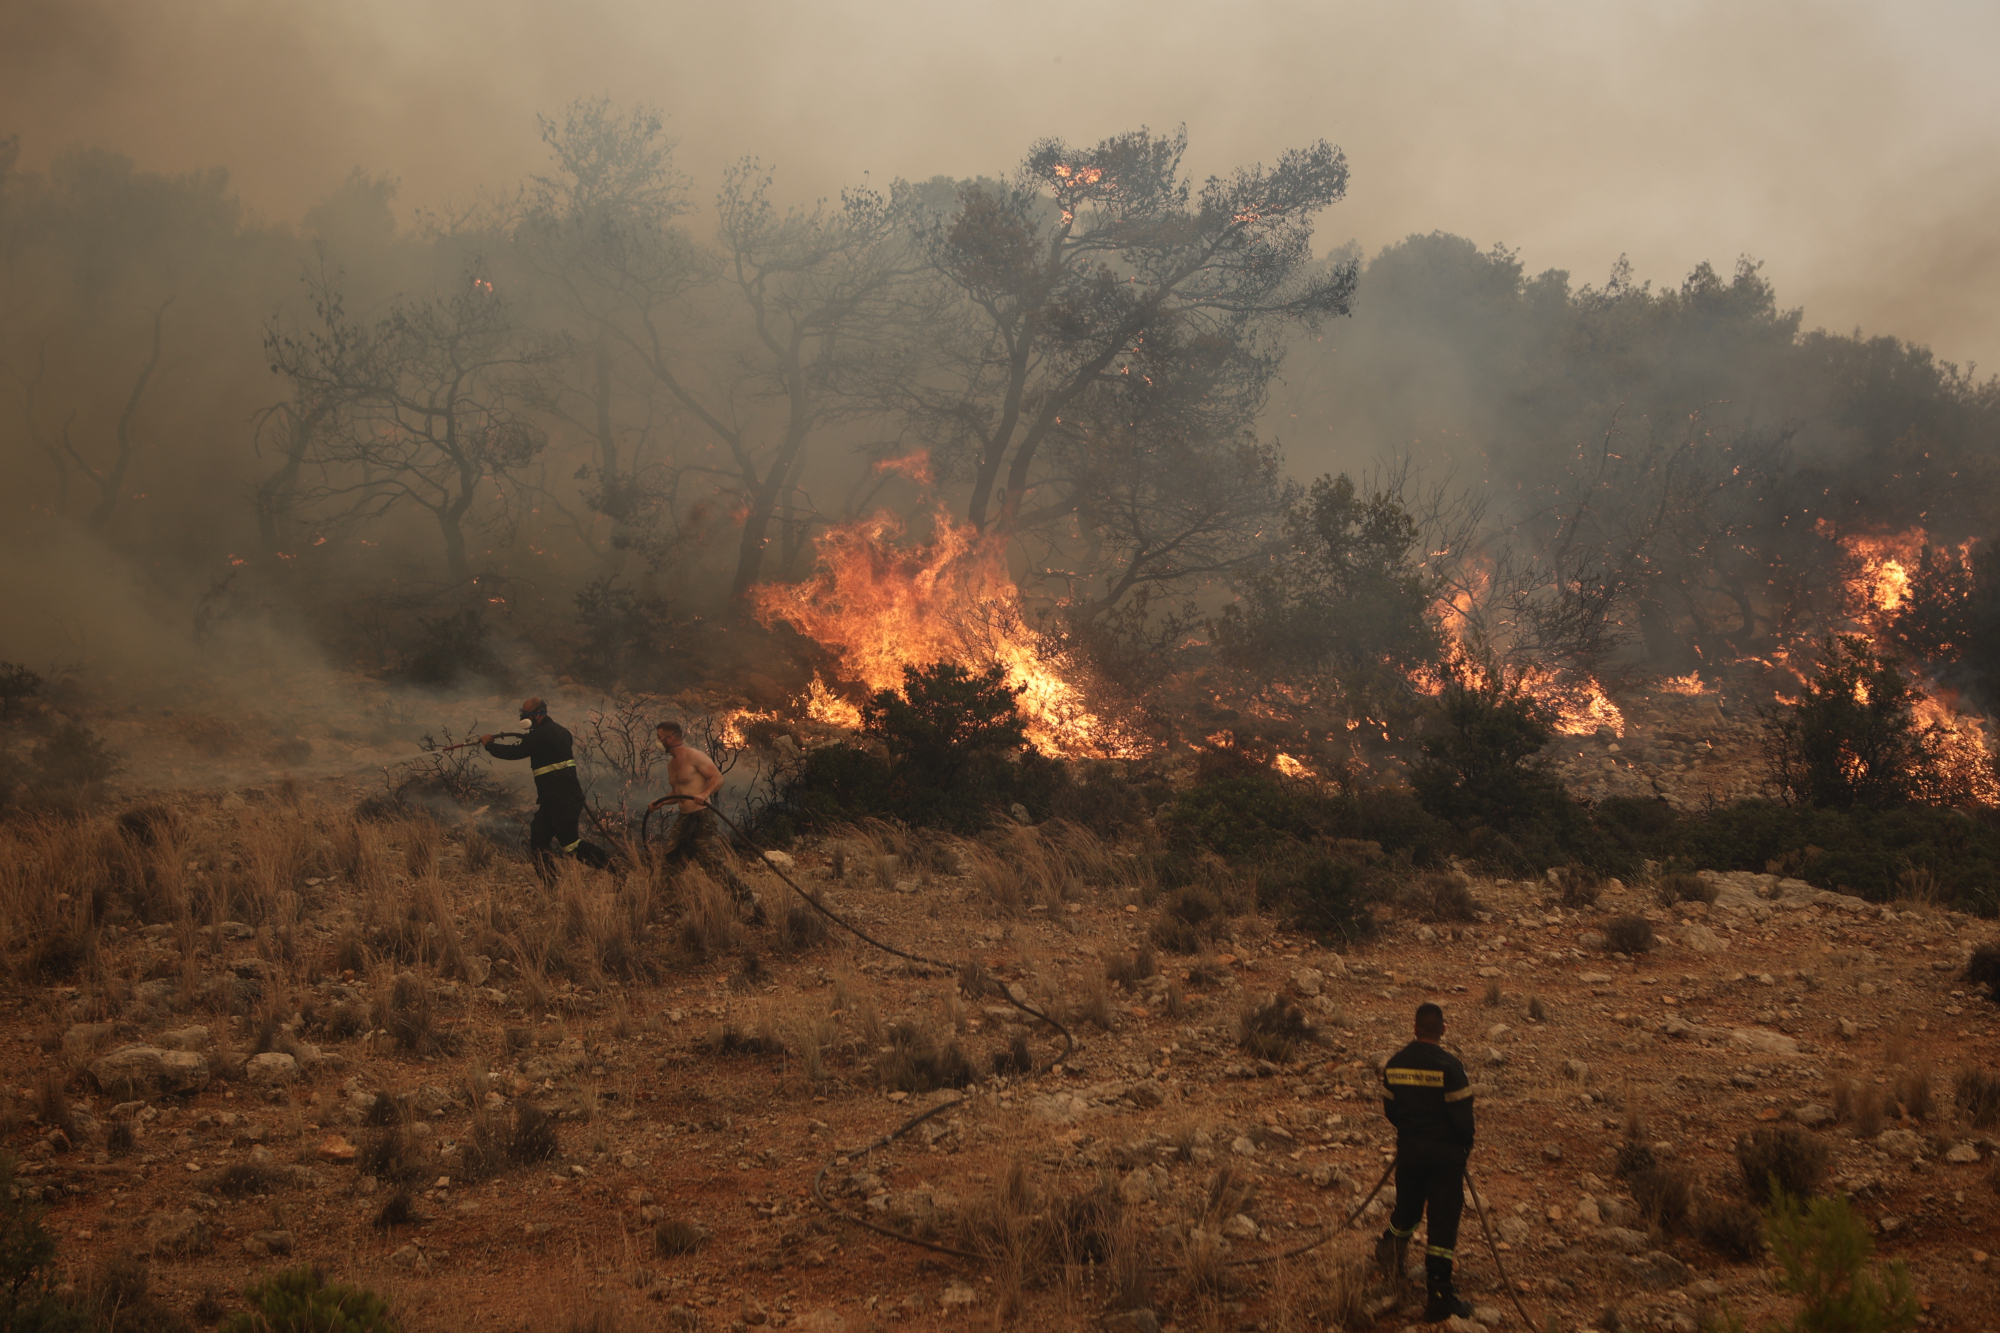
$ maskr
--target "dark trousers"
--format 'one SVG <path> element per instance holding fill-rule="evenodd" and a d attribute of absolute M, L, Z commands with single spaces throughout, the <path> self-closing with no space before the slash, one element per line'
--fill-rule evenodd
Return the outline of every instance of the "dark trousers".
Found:
<path fill-rule="evenodd" d="M 579 825 L 583 809 L 582 801 L 538 804 L 529 829 L 529 845 L 532 859 L 543 878 L 553 877 L 555 856 L 558 850 L 573 853 L 581 863 L 597 869 L 607 868 L 611 859 L 602 848 L 581 839 Z"/>
<path fill-rule="evenodd" d="M 1464 1202 L 1463 1183 L 1469 1149 L 1445 1142 L 1400 1140 L 1395 1175 L 1397 1199 L 1389 1221 L 1392 1233 L 1407 1238 L 1427 1211 L 1427 1258 L 1452 1261 Z"/>

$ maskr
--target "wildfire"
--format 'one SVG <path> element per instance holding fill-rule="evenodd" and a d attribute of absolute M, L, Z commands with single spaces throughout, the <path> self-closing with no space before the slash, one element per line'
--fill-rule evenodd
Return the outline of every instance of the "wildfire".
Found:
<path fill-rule="evenodd" d="M 1296 779 L 1306 779 L 1312 777 L 1312 771 L 1302 762 L 1293 756 L 1285 753 L 1277 753 L 1273 761 L 1274 767 L 1285 776 Z"/>
<path fill-rule="evenodd" d="M 904 524 L 886 512 L 831 528 L 816 538 L 817 569 L 811 578 L 797 585 L 761 585 L 751 592 L 754 613 L 768 624 L 781 618 L 837 654 L 842 674 L 876 690 L 902 688 L 904 666 L 948 662 L 978 667 L 997 662 L 1009 684 L 1021 692 L 1019 706 L 1028 723 L 1028 738 L 1044 752 L 1065 756 L 1130 757 L 1141 751 L 1138 739 L 1091 709 L 1078 686 L 1043 659 L 1022 617 L 1018 589 L 1006 571 L 1003 540 L 986 536 L 938 511 L 931 543 L 903 544 Z M 841 705 L 829 696 L 829 715 Z"/>
<path fill-rule="evenodd" d="M 823 724 L 857 730 L 863 721 L 860 707 L 834 693 L 816 672 L 806 693 L 799 701 L 808 717 Z"/>
<path fill-rule="evenodd" d="M 1705 686 L 1698 672 L 1691 672 L 1681 676 L 1665 677 L 1658 682 L 1656 687 L 1659 693 L 1685 696 L 1695 696 L 1703 693 Z"/>
<path fill-rule="evenodd" d="M 1911 571 L 1918 567 L 1930 539 L 1922 526 L 1891 534 L 1851 534 L 1837 539 L 1854 566 L 1846 582 L 1848 616 L 1867 628 L 1879 651 L 1891 617 L 1910 597 Z M 1952 694 L 1919 672 L 1913 681 L 1917 694 L 1913 710 L 1919 726 L 1934 727 L 1937 746 L 1952 785 L 1985 805 L 2000 804 L 2000 782 L 1994 774 L 1992 738 L 1985 718 L 1960 712 L 1952 705 Z M 1956 547 L 1943 547 L 1941 553 L 1962 563 L 1970 563 L 1973 541 L 1969 539 Z"/>
<path fill-rule="evenodd" d="M 1591 675 L 1535 664 L 1506 670 L 1514 688 L 1551 708 L 1556 715 L 1556 732 L 1565 735 L 1588 735 L 1605 726 L 1621 737 L 1626 730 L 1622 711 L 1609 699 L 1600 683 Z M 1467 584 L 1459 588 L 1438 610 L 1439 625 L 1445 634 L 1445 655 L 1450 673 L 1467 680 L 1490 685 L 1488 669 L 1471 648 L 1477 634 L 1477 615 L 1491 587 L 1491 567 L 1475 566 Z M 1443 679 L 1425 668 L 1411 674 L 1411 685 L 1420 693 L 1435 696 L 1443 691 Z"/>

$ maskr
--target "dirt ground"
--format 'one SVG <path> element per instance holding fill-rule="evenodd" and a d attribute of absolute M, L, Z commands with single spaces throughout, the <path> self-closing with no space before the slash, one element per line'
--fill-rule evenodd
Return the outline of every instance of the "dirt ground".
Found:
<path fill-rule="evenodd" d="M 1366 1284 L 1357 1273 L 1382 1220 L 1382 1198 L 1328 1245 L 1280 1264 L 1222 1265 L 1303 1245 L 1346 1216 L 1379 1178 L 1392 1148 L 1374 1073 L 1426 999 L 1445 1006 L 1448 1038 L 1479 1087 L 1473 1169 L 1508 1277 L 1534 1320 L 1563 1328 L 1693 1330 L 1730 1312 L 1754 1326 L 1793 1307 L 1773 1292 L 1770 1256 L 1742 1263 L 1642 1215 L 1614 1159 L 1632 1141 L 1688 1173 L 1697 1203 L 1740 1195 L 1737 1137 L 1763 1126 L 1798 1125 L 1830 1152 L 1829 1178 L 1875 1231 L 1878 1258 L 1908 1263 L 1930 1328 L 2000 1329 L 2000 1130 L 1976 1127 L 1953 1099 L 1960 1070 L 2000 1071 L 2000 1008 L 1963 988 L 1964 958 L 1996 925 L 1916 903 L 1878 907 L 1770 877 L 1718 876 L 1716 902 L 1660 907 L 1647 885 L 1606 884 L 1595 904 L 1565 908 L 1551 883 L 1474 880 L 1472 920 L 1430 920 L 1385 907 L 1375 939 L 1336 951 L 1245 913 L 1205 956 L 1156 955 L 1157 975 L 1107 982 L 1106 963 L 1133 960 L 1158 912 L 1135 859 L 1060 829 L 1015 830 L 1001 843 L 917 846 L 867 832 L 793 849 L 790 876 L 872 933 L 933 958 L 966 959 L 1067 1016 L 1077 1047 L 1046 1074 L 984 1076 L 1018 1033 L 1039 1062 L 1062 1050 L 1057 1035 L 940 971 L 911 966 L 844 935 L 787 941 L 781 909 L 790 891 L 767 868 L 743 868 L 777 925 L 738 924 L 719 889 L 571 872 L 553 891 L 469 829 L 352 815 L 364 788 L 332 780 L 122 794 L 110 811 L 153 807 L 146 829 L 7 827 L 6 910 L 45 932 L 100 917 L 71 975 L 50 981 L 24 953 L 4 985 L 6 1141 L 75 1275 L 124 1250 L 150 1251 L 155 1291 L 183 1311 L 211 1291 L 230 1309 L 256 1275 L 300 1261 L 388 1296 L 407 1330 L 781 1327 L 816 1330 L 982 1326 L 1272 1330 L 1412 1324 L 1422 1292 Z M 982 1078 L 963 1092 L 891 1092 L 877 1073 L 899 1025 L 960 1046 Z M 1288 1063 L 1262 1063 L 1238 1046 L 1243 1011 L 1275 993 L 1295 1003 L 1314 1031 Z M 1459 1242 L 1460 1287 L 1490 1326 L 1521 1327 L 1471 1209 Z M 479 1130 L 515 1125 L 520 1104 L 554 1115 L 554 1155 L 477 1169 Z M 811 1194 L 822 1167 L 828 1199 L 872 1221 L 988 1254 L 976 1262 L 900 1243 L 831 1215 Z M 1655 946 L 1626 958 L 1605 951 L 1604 924 L 1630 912 L 1651 922 Z M 921 1108 L 963 1099 L 887 1149 L 859 1151 Z M 661 1253 L 661 1224 L 687 1223 L 688 1252 Z M 1117 1217 L 1095 1230 L 1074 1219 L 1091 1197 Z M 378 1225 L 401 1188 L 412 1220 Z"/>

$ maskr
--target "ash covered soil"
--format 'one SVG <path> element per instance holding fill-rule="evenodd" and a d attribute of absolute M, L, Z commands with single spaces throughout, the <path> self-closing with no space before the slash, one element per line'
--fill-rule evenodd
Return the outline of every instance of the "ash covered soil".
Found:
<path fill-rule="evenodd" d="M 1995 1327 L 2000 1131 L 1976 1126 L 1952 1095 L 1960 1071 L 2000 1069 L 2000 1011 L 1960 979 L 1993 923 L 1915 904 L 1876 905 L 1771 876 L 1713 876 L 1717 900 L 1660 907 L 1646 885 L 1604 884 L 1595 903 L 1566 907 L 1552 883 L 1473 879 L 1474 918 L 1431 922 L 1384 906 L 1375 938 L 1336 951 L 1244 911 L 1204 954 L 1136 961 L 1161 908 L 1136 856 L 1062 827 L 1012 828 L 972 842 L 866 830 L 793 848 L 790 876 L 866 929 L 918 954 L 964 959 L 1066 1017 L 1077 1046 L 1053 1071 L 990 1075 L 1018 1035 L 1043 1064 L 1062 1052 L 1059 1036 L 950 976 L 785 921 L 790 892 L 766 866 L 743 868 L 776 924 L 742 924 L 714 882 L 570 873 L 553 891 L 470 826 L 353 814 L 366 789 L 329 779 L 168 794 L 127 791 L 105 817 L 76 826 L 15 826 L 8 910 L 104 923 L 72 959 L 20 958 L 4 989 L 9 1150 L 76 1275 L 124 1250 L 150 1253 L 155 1292 L 184 1311 L 211 1290 L 231 1309 L 256 1275 L 303 1261 L 390 1297 L 407 1329 L 562 1328 L 589 1314 L 626 1327 L 861 1329 L 957 1324 L 1272 1329 L 1410 1325 L 1422 1295 L 1360 1274 L 1388 1194 L 1319 1251 L 1267 1267 L 1216 1264 L 1296 1247 L 1350 1214 L 1389 1160 L 1375 1072 L 1425 999 L 1445 1006 L 1451 1045 L 1480 1086 L 1474 1170 L 1511 1283 L 1538 1323 L 1694 1330 L 1710 1317 L 1788 1315 L 1769 1254 L 1741 1261 L 1645 1214 L 1617 1160 L 1635 1142 L 1689 1181 L 1697 1203 L 1741 1198 L 1738 1136 L 1789 1125 L 1826 1147 L 1829 1179 L 1874 1230 L 1878 1259 L 1906 1261 L 1932 1328 Z M 1727 738 L 1653 719 L 1627 741 L 1573 740 L 1570 781 L 1692 788 Z M 1459 1285 L 1487 1325 L 1521 1327 L 1471 1210 L 1459 1244 Z M 1238 1042 L 1244 1011 L 1277 994 L 1311 1029 L 1288 1061 L 1259 1060 Z M 892 1090 L 911 1062 L 956 1046 L 981 1077 L 963 1092 Z M 874 1223 L 993 1256 L 978 1263 L 900 1243 L 831 1215 L 810 1194 L 821 1167 L 829 1199 Z M 1607 952 L 1606 924 L 1627 913 L 1650 922 L 1654 946 L 1630 957 Z M 964 1099 L 886 1149 L 858 1152 L 921 1108 Z M 109 814 L 144 806 L 144 827 L 118 827 Z"/>

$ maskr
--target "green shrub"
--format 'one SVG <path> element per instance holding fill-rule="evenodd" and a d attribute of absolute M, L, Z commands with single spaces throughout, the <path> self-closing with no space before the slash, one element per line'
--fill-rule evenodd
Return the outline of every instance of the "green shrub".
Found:
<path fill-rule="evenodd" d="M 1306 854 L 1278 861 L 1260 871 L 1259 899 L 1281 914 L 1290 928 L 1308 932 L 1324 945 L 1348 944 L 1373 936 L 1376 924 L 1370 906 L 1376 895 L 1367 870 L 1348 859 L 1321 854 Z"/>
<path fill-rule="evenodd" d="M 980 674 L 947 662 L 905 669 L 903 690 L 878 692 L 863 708 L 863 734 L 880 745 L 886 757 L 855 746 L 836 745 L 812 749 L 782 786 L 778 804 L 760 816 L 759 828 L 775 829 L 780 815 L 802 827 L 875 817 L 892 818 L 911 824 L 970 832 L 990 823 L 995 812 L 1016 803 L 1045 816 L 1053 795 L 1068 778 L 1063 769 L 1028 745 L 1015 690 L 998 664 Z"/>
<path fill-rule="evenodd" d="M 1781 1271 L 1777 1288 L 1802 1299 L 1802 1307 L 1789 1326 L 1793 1333 L 1901 1333 L 1914 1327 L 1920 1314 L 1907 1268 L 1899 1260 L 1878 1271 L 1869 1265 L 1873 1245 L 1866 1227 L 1841 1195 L 1811 1200 L 1809 1205 L 1781 1192 L 1775 1196 L 1765 1218 L 1766 1231 Z"/>
<path fill-rule="evenodd" d="M 320 1272 L 307 1266 L 282 1271 L 246 1288 L 245 1296 L 254 1309 L 236 1313 L 221 1324 L 221 1333 L 395 1333 L 397 1326 L 384 1299 L 366 1288 L 326 1284 Z"/>
<path fill-rule="evenodd" d="M 1750 1198 L 1768 1197 L 1774 1188 L 1793 1198 L 1809 1198 L 1817 1194 L 1828 1168 L 1829 1153 L 1823 1143 L 1795 1126 L 1766 1126 L 1739 1137 L 1735 1148 L 1745 1190 Z"/>

